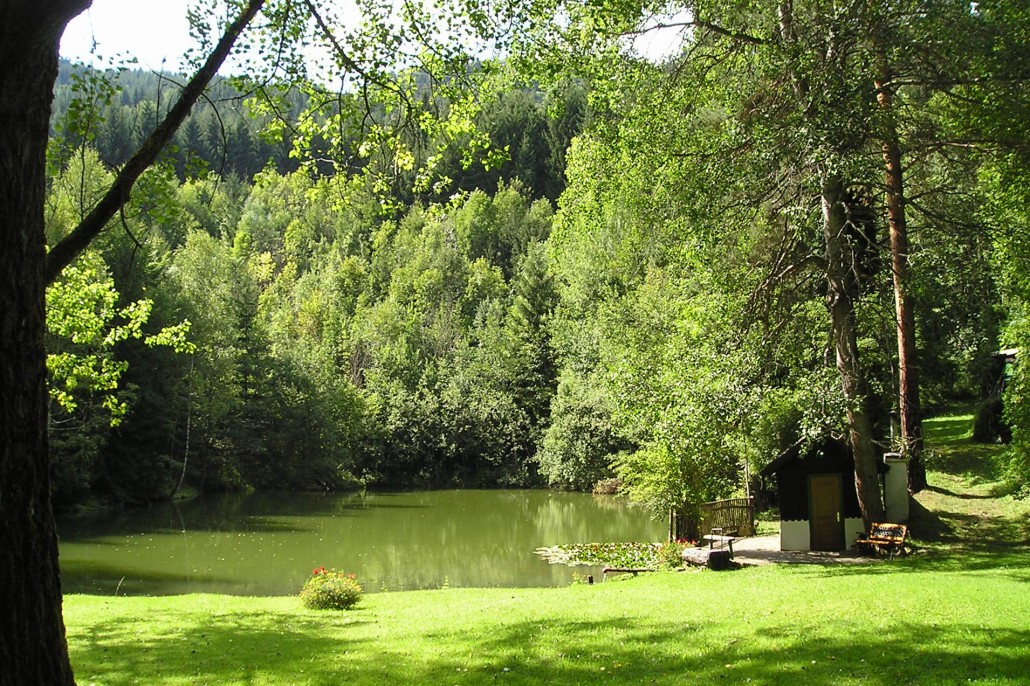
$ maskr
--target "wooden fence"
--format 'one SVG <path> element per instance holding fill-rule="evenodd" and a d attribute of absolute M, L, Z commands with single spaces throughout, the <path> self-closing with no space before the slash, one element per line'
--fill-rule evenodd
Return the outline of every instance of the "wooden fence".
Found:
<path fill-rule="evenodd" d="M 701 532 L 706 534 L 714 528 L 731 529 L 736 529 L 738 536 L 755 536 L 755 515 L 753 498 L 736 498 L 705 503 L 700 506 L 701 514 Z"/>

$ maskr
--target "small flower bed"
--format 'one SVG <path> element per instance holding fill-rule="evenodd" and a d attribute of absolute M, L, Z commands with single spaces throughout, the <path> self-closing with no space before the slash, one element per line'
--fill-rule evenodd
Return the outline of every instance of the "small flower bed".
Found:
<path fill-rule="evenodd" d="M 300 593 L 303 604 L 307 607 L 313 609 L 332 609 L 343 610 L 351 608 L 361 599 L 362 589 L 354 574 L 346 574 L 337 570 L 320 567 L 312 570 L 312 575 L 305 583 Z"/>

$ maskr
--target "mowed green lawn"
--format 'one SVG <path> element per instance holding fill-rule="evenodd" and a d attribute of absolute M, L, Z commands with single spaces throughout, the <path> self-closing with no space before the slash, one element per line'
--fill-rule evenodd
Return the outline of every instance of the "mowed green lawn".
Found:
<path fill-rule="evenodd" d="M 993 466 L 970 464 L 970 460 L 994 461 L 997 450 L 969 459 L 961 456 L 967 439 L 959 433 L 938 439 L 938 453 L 931 458 L 931 489 L 918 496 L 914 518 L 917 552 L 907 558 L 858 566 L 780 566 L 717 572 L 705 570 L 659 573 L 598 584 L 554 589 L 453 589 L 368 595 L 356 609 L 344 613 L 303 610 L 298 598 L 250 598 L 206 595 L 148 598 L 66 597 L 65 614 L 72 658 L 79 684 L 716 684 L 1030 684 L 1030 554 L 1027 550 L 1027 503 L 996 495 Z"/>

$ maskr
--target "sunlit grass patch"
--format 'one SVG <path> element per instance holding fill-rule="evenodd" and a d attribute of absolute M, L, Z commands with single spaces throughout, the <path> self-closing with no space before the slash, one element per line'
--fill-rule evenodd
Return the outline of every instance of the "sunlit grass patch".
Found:
<path fill-rule="evenodd" d="M 130 598 L 68 597 L 69 640 L 80 683 L 115 684 L 470 684 L 499 682 L 513 684 L 757 683 L 762 684 L 1022 684 L 1030 651 L 1030 573 L 1026 568 L 937 572 L 905 560 L 858 568 L 772 567 L 725 572 L 698 571 L 643 576 L 621 582 L 548 589 L 465 589 L 375 594 L 350 613 L 330 614 L 304 610 L 297 598 L 252 598 L 217 596 Z"/>
<path fill-rule="evenodd" d="M 1005 449 L 1004 445 L 976 442 L 973 437 L 974 408 L 964 408 L 926 419 L 923 424 L 927 447 L 926 462 L 927 468 L 952 478 L 963 478 L 970 484 L 997 484 L 1001 478 L 1001 459 Z"/>
<path fill-rule="evenodd" d="M 984 566 L 1018 566 L 1026 563 L 1030 531 L 1030 501 L 1013 497 L 1005 492 L 1002 469 L 1005 446 L 979 443 L 972 439 L 973 408 L 963 408 L 926 420 L 924 424 L 927 445 L 926 462 L 929 486 L 912 500 L 911 531 L 917 543 L 933 553 L 928 563 L 952 568 Z"/>

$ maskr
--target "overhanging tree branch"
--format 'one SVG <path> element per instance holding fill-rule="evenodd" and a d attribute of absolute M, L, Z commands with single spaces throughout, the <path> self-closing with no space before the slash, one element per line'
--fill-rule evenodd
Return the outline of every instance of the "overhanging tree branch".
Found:
<path fill-rule="evenodd" d="M 127 161 L 104 196 L 74 230 L 52 248 L 46 257 L 45 276 L 47 283 L 52 283 L 69 264 L 96 238 L 106 225 L 129 200 L 133 186 L 146 169 L 150 167 L 190 112 L 228 56 L 240 35 L 264 5 L 265 0 L 249 0 L 241 14 L 229 25 L 201 68 L 192 77 L 169 112 L 132 157 Z"/>
<path fill-rule="evenodd" d="M 761 38 L 745 33 L 746 32 L 726 28 L 712 22 L 704 21 L 699 18 L 694 21 L 686 24 L 696 28 L 701 28 L 736 41 L 739 41 L 754 45 L 764 45 L 768 42 Z"/>

